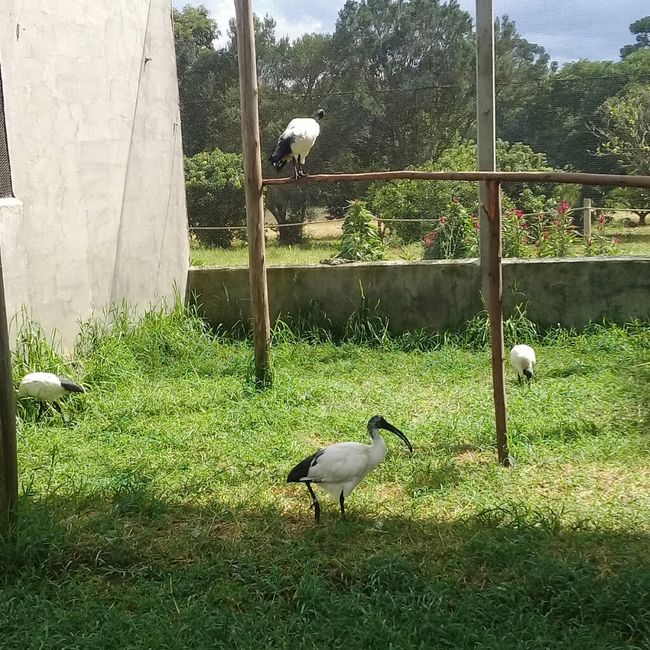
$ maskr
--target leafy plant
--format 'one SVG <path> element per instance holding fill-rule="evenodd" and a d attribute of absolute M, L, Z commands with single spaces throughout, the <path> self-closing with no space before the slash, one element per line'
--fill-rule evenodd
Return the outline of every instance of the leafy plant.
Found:
<path fill-rule="evenodd" d="M 445 215 L 440 216 L 436 225 L 423 239 L 424 247 L 424 259 L 449 259 L 467 257 L 477 254 L 478 248 L 478 240 L 475 227 L 470 214 L 463 206 L 458 199 L 452 199 L 447 208 Z"/>
<path fill-rule="evenodd" d="M 570 255 L 572 245 L 576 242 L 578 235 L 569 210 L 570 206 L 568 202 L 562 201 L 551 214 L 539 214 L 534 225 L 535 241 L 535 247 L 538 257 L 564 257 Z"/>
<path fill-rule="evenodd" d="M 364 202 L 356 200 L 350 202 L 346 211 L 346 215 L 343 225 L 343 233 L 340 250 L 336 257 L 349 260 L 362 261 L 373 261 L 383 259 L 384 249 L 375 224 L 373 222 L 375 217 L 366 207 Z"/>
<path fill-rule="evenodd" d="M 610 238 L 606 233 L 607 216 L 601 212 L 596 220 L 595 229 L 595 233 L 592 231 L 592 236 L 585 244 L 585 255 L 589 256 L 600 255 L 614 255 L 618 253 L 620 241 L 616 238 Z"/>
<path fill-rule="evenodd" d="M 236 235 L 245 237 L 245 230 L 233 227 L 245 225 L 246 218 L 244 190 L 243 163 L 241 155 L 223 152 L 218 149 L 199 153 L 194 156 L 185 158 L 185 170 L 188 219 L 190 227 L 215 228 L 214 230 L 195 230 L 194 234 L 201 243 L 208 246 L 229 247 Z"/>
<path fill-rule="evenodd" d="M 471 210 L 476 210 L 478 206 L 476 188 L 473 184 L 454 181 L 431 182 L 411 180 L 400 180 L 392 182 L 372 185 L 369 191 L 373 211 L 390 226 L 391 230 L 407 243 L 420 240 L 437 225 L 438 218 L 445 214 L 453 199 L 457 199 Z M 436 163 L 430 162 L 417 168 L 423 171 L 438 171 L 449 169 L 470 171 L 476 168 L 476 155 L 473 143 L 467 142 L 455 146 L 445 151 Z"/>
<path fill-rule="evenodd" d="M 503 255 L 506 257 L 526 257 L 529 248 L 528 225 L 525 219 L 525 213 L 521 210 L 509 210 L 503 216 L 502 224 L 503 248 Z"/>

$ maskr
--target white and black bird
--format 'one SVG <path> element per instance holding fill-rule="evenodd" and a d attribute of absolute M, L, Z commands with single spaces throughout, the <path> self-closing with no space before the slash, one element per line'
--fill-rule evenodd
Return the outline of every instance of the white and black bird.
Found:
<path fill-rule="evenodd" d="M 382 416 L 376 415 L 369 420 L 367 427 L 372 443 L 368 445 L 356 442 L 343 442 L 334 444 L 319 450 L 296 465 L 288 475 L 287 483 L 301 482 L 306 485 L 311 497 L 317 524 L 320 519 L 320 505 L 311 485 L 313 483 L 320 485 L 332 498 L 338 500 L 342 517 L 345 513 L 344 500 L 366 475 L 380 464 L 386 455 L 386 444 L 379 432 L 380 428 L 391 431 L 405 443 L 412 455 L 412 445 L 404 433 L 385 420 Z"/>
<path fill-rule="evenodd" d="M 510 352 L 510 366 L 516 371 L 519 384 L 525 378 L 528 382 L 532 379 L 534 372 L 534 366 L 536 362 L 536 357 L 535 352 L 532 347 L 524 344 L 518 344 L 513 347 Z"/>
<path fill-rule="evenodd" d="M 323 109 L 319 109 L 312 118 L 295 118 L 291 120 L 285 130 L 280 136 L 274 149 L 268 159 L 279 174 L 290 158 L 292 159 L 294 170 L 294 178 L 305 176 L 304 167 L 305 160 L 315 143 L 320 133 L 320 121 L 324 115 Z"/>
<path fill-rule="evenodd" d="M 85 393 L 85 389 L 65 377 L 59 376 L 53 373 L 43 372 L 35 372 L 27 374 L 22 380 L 17 391 L 18 398 L 31 397 L 41 401 L 40 412 L 42 412 L 45 402 L 51 402 L 55 409 L 62 413 L 58 400 L 67 394 L 72 393 Z"/>

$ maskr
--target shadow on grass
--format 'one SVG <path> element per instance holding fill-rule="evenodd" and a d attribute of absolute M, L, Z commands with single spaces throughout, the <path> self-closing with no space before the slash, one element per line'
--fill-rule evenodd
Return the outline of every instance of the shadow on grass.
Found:
<path fill-rule="evenodd" d="M 161 500 L 152 495 L 145 483 L 132 476 L 123 480 L 110 496 L 95 494 L 72 500 L 57 496 L 39 501 L 22 497 L 19 519 L 0 549 L 0 599 L 12 601 L 12 632 L 5 647 L 35 647 L 42 641 L 49 648 L 91 647 L 74 641 L 81 637 L 99 644 L 92 647 L 259 647 L 429 648 L 434 637 L 437 647 L 588 648 L 643 647 L 650 635 L 650 572 L 648 564 L 649 534 L 632 531 L 600 530 L 590 526 L 568 528 L 556 512 L 513 505 L 452 521 L 391 516 L 381 519 L 351 514 L 343 521 L 328 508 L 319 527 L 301 497 L 291 513 L 272 507 L 231 506 L 213 501 L 190 505 Z"/>

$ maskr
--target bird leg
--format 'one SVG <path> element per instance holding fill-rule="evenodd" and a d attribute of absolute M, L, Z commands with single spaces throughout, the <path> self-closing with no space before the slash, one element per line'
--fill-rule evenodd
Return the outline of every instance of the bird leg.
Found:
<path fill-rule="evenodd" d="M 41 400 L 39 400 L 38 419 L 40 420 L 42 417 L 46 407 L 45 408 L 45 403 Z"/>
<path fill-rule="evenodd" d="M 310 508 L 313 507 L 314 509 L 315 519 L 316 523 L 320 523 L 320 505 L 314 492 L 311 486 L 310 481 L 305 481 L 305 484 L 312 498 L 312 502 Z"/>
<path fill-rule="evenodd" d="M 339 501 L 340 505 L 341 517 L 344 518 L 345 516 L 344 498 L 344 494 L 342 490 L 340 496 Z"/>
<path fill-rule="evenodd" d="M 299 176 L 298 166 L 297 165 L 296 158 L 292 156 L 292 160 L 294 172 L 294 179 L 297 180 L 298 180 Z"/>
<path fill-rule="evenodd" d="M 298 173 L 299 177 L 302 177 L 306 176 L 306 175 L 304 171 L 304 164 L 302 160 L 301 162 L 301 157 L 302 156 L 298 155 Z"/>

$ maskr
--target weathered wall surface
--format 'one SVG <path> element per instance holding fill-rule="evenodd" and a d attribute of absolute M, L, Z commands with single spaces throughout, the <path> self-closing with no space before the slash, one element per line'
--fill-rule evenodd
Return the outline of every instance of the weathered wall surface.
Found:
<path fill-rule="evenodd" d="M 390 329 L 396 332 L 408 329 L 428 328 L 440 330 L 454 327 L 464 322 L 482 309 L 478 260 L 460 260 L 448 262 L 359 263 L 339 266 L 273 267 L 268 269 L 269 296 L 272 321 L 283 313 L 294 313 L 307 306 L 311 300 L 318 302 L 335 324 L 343 324 L 360 303 L 360 283 L 371 304 L 379 303 L 378 311 L 390 319 Z M 526 304 L 528 318 L 542 325 L 561 324 L 568 327 L 580 327 L 591 321 L 600 321 L 605 318 L 621 322 L 634 318 L 650 318 L 650 257 L 628 257 L 624 258 L 578 258 L 563 260 L 508 260 L 504 262 L 504 307 L 506 314 L 511 312 L 516 304 Z M 201 306 L 201 312 L 210 323 L 229 325 L 250 318 L 250 302 L 248 286 L 248 269 L 217 268 L 191 268 L 188 275 L 187 297 Z"/>
<path fill-rule="evenodd" d="M 174 45 L 169 0 L 0 0 L 0 50 L 8 137 L 14 193 L 22 203 L 22 211 L 0 210 L 0 239 L 10 315 L 25 304 L 46 328 L 57 328 L 68 343 L 77 331 L 76 321 L 114 301 L 125 299 L 141 308 L 158 299 L 171 296 L 174 282 L 182 293 L 188 270 L 188 247 Z"/>

